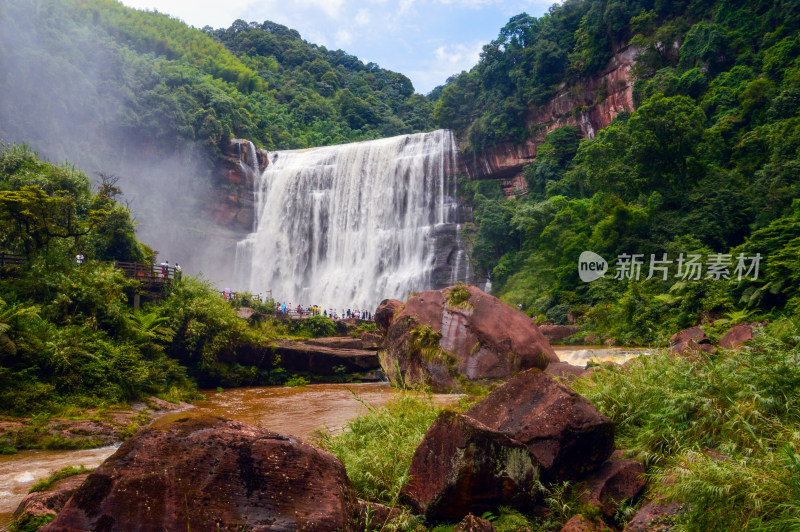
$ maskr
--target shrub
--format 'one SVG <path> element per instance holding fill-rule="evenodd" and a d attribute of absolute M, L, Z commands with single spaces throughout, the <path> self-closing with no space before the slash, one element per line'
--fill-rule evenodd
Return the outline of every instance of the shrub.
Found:
<path fill-rule="evenodd" d="M 663 352 L 640 358 L 626 369 L 614 368 L 600 370 L 589 378 L 575 381 L 573 387 L 616 423 L 618 446 L 638 453 L 651 466 L 649 474 L 656 479 L 656 490 L 688 503 L 679 523 L 685 530 L 792 530 L 800 524 L 800 486 L 797 479 L 800 472 L 800 358 L 800 328 L 793 320 L 783 319 L 761 334 L 745 349 L 684 357 L 675 357 Z"/>
<path fill-rule="evenodd" d="M 408 479 L 408 472 L 413 454 L 428 429 L 432 424 L 441 409 L 433 403 L 432 396 L 420 396 L 406 392 L 385 406 L 371 407 L 362 402 L 367 409 L 367 413 L 349 422 L 339 434 L 327 432 L 320 435 L 320 444 L 339 458 L 345 465 L 348 476 L 360 497 L 372 501 L 393 505 L 397 504 L 399 491 Z"/>

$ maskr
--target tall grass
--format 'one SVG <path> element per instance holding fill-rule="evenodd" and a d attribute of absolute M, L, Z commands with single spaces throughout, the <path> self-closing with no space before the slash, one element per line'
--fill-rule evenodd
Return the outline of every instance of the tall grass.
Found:
<path fill-rule="evenodd" d="M 641 358 L 625 367 L 601 370 L 589 378 L 575 381 L 573 387 L 613 420 L 617 428 L 617 447 L 634 450 L 649 466 L 653 480 L 651 490 L 685 502 L 686 511 L 680 516 L 680 530 L 800 530 L 800 329 L 797 323 L 784 318 L 756 337 L 748 348 L 733 352 L 721 350 L 714 354 L 699 353 L 691 357 L 676 357 L 664 352 Z"/>
<path fill-rule="evenodd" d="M 368 412 L 349 422 L 339 434 L 320 433 L 320 442 L 323 447 L 334 454 L 344 463 L 349 477 L 360 498 L 391 505 L 397 505 L 399 491 L 407 480 L 412 457 L 414 452 L 441 409 L 433 403 L 432 395 L 423 396 L 403 391 L 398 397 L 385 406 L 373 407 L 366 405 Z"/>

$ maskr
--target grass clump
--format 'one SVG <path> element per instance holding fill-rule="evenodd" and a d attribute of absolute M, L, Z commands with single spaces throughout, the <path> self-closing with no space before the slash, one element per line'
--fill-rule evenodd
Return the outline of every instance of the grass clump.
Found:
<path fill-rule="evenodd" d="M 302 387 L 307 385 L 311 382 L 305 377 L 300 375 L 292 375 L 284 384 L 284 386 L 289 387 Z"/>
<path fill-rule="evenodd" d="M 450 308 L 473 309 L 472 305 L 469 300 L 471 296 L 466 284 L 459 282 L 448 292 L 446 297 L 447 305 Z"/>
<path fill-rule="evenodd" d="M 8 529 L 8 532 L 35 532 L 55 519 L 56 515 L 55 513 L 40 515 L 33 515 L 29 513 L 25 513 L 12 522 Z"/>
<path fill-rule="evenodd" d="M 369 412 L 349 422 L 339 434 L 320 433 L 320 443 L 324 448 L 338 457 L 344 463 L 349 477 L 359 497 L 370 501 L 393 505 L 397 504 L 399 491 L 409 478 L 408 473 L 414 452 L 441 409 L 433 403 L 432 396 L 422 396 L 405 392 L 385 406 L 372 407 L 363 403 Z"/>
<path fill-rule="evenodd" d="M 682 530 L 797 530 L 800 525 L 800 346 L 800 329 L 797 322 L 785 318 L 757 337 L 748 348 L 733 352 L 721 350 L 712 355 L 700 353 L 692 357 L 676 357 L 664 352 L 640 358 L 627 369 L 603 369 L 589 378 L 575 381 L 573 387 L 616 423 L 617 447 L 633 450 L 649 464 L 649 475 L 656 480 L 652 489 L 673 499 L 685 502 L 685 511 L 678 519 Z"/>
<path fill-rule="evenodd" d="M 54 472 L 48 477 L 39 480 L 29 491 L 29 493 L 47 491 L 55 483 L 60 480 L 73 476 L 91 472 L 94 469 L 87 469 L 84 465 L 78 466 L 68 466 Z"/>

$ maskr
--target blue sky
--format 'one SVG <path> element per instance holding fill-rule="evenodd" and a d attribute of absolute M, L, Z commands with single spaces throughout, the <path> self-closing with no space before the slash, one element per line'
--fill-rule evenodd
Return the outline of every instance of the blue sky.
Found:
<path fill-rule="evenodd" d="M 482 46 L 497 37 L 500 28 L 514 15 L 524 12 L 537 17 L 545 13 L 554 0 L 376 0 L 368 1 L 334 0 L 250 0 L 201 1 L 194 0 L 121 0 L 124 5 L 141 9 L 154 9 L 173 16 L 195 27 L 228 27 L 236 19 L 260 22 L 270 20 L 298 30 L 305 40 L 334 49 L 340 48 L 366 62 L 373 61 L 382 67 L 402 73 L 411 79 L 417 92 L 427 93 L 437 85 L 443 84 L 449 76 L 471 68 L 477 61 Z"/>

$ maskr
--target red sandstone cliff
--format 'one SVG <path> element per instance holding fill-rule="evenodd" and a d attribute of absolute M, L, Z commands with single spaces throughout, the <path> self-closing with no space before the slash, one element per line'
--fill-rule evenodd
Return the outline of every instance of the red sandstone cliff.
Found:
<path fill-rule="evenodd" d="M 236 231 L 250 232 L 254 221 L 253 194 L 253 186 L 256 172 L 262 172 L 269 163 L 267 151 L 257 149 L 246 139 L 231 139 L 219 169 L 216 173 L 219 180 L 214 189 L 209 208 L 213 220 L 225 228 Z"/>
<path fill-rule="evenodd" d="M 634 47 L 625 47 L 616 54 L 599 76 L 585 80 L 573 87 L 561 86 L 558 93 L 544 105 L 531 107 L 525 119 L 526 127 L 537 132 L 522 144 L 502 143 L 480 152 L 461 155 L 459 162 L 459 171 L 464 173 L 469 179 L 499 179 L 507 196 L 526 190 L 527 185 L 522 175 L 523 166 L 535 161 L 537 146 L 543 142 L 546 134 L 561 126 L 577 126 L 582 137 L 593 138 L 597 131 L 609 125 L 621 111 L 633 111 L 633 83 L 630 72 L 639 51 Z"/>

